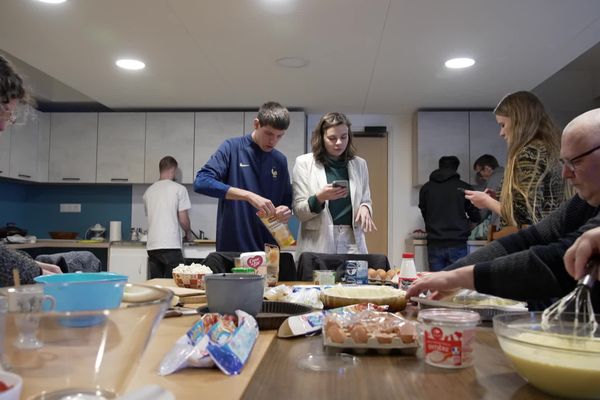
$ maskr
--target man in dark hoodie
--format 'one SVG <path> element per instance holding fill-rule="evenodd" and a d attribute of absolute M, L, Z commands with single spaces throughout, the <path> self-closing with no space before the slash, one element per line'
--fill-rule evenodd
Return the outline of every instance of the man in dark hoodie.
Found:
<path fill-rule="evenodd" d="M 457 171 L 460 161 L 456 156 L 444 156 L 439 159 L 439 168 L 431 173 L 429 180 L 421 189 L 419 195 L 419 206 L 426 225 L 429 267 L 431 271 L 438 271 L 467 255 L 467 240 L 472 226 L 480 221 L 481 217 L 478 209 L 464 197 L 464 190 L 472 190 L 472 186 L 461 180 Z"/>

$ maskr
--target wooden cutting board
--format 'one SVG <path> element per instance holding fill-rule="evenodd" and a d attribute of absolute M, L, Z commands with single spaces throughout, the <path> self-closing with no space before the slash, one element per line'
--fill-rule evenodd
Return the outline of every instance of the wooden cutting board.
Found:
<path fill-rule="evenodd" d="M 180 303 L 186 304 L 193 303 L 206 303 L 206 299 L 205 290 L 199 289 L 194 289 L 178 287 L 172 279 L 164 278 L 156 278 L 143 282 L 146 284 L 166 288 L 173 291 L 174 295 L 178 296 L 180 299 Z"/>

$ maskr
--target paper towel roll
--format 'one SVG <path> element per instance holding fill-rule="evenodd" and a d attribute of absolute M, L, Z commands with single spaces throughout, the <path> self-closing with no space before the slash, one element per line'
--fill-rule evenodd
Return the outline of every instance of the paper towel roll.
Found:
<path fill-rule="evenodd" d="M 120 241 L 122 240 L 122 236 L 121 227 L 122 226 L 121 221 L 110 221 L 110 225 L 109 238 L 110 241 Z"/>

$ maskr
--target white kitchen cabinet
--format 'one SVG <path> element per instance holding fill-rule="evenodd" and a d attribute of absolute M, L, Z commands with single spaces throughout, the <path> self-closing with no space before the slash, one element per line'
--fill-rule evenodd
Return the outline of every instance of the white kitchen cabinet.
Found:
<path fill-rule="evenodd" d="M 202 259 L 207 257 L 211 253 L 216 251 L 216 245 L 214 241 L 210 243 L 195 243 L 191 245 L 184 244 L 182 251 L 184 258 L 189 259 Z"/>
<path fill-rule="evenodd" d="M 96 175 L 97 135 L 98 119 L 98 113 L 52 113 L 51 121 L 50 155 L 49 164 L 49 182 L 57 182 L 95 183 Z"/>
<path fill-rule="evenodd" d="M 97 168 L 96 183 L 144 183 L 144 152 L 146 132 L 146 114 L 139 113 L 100 113 L 98 119 L 98 137 Z"/>
<path fill-rule="evenodd" d="M 10 164 L 10 176 L 16 179 L 40 182 L 48 182 L 49 132 L 49 115 L 32 110 L 34 111 L 29 111 L 28 117 L 21 123 L 17 123 L 11 127 Z"/>
<path fill-rule="evenodd" d="M 458 172 L 463 180 L 471 183 L 474 182 L 473 163 L 478 157 L 484 154 L 491 154 L 495 156 L 502 166 L 506 157 L 506 145 L 498 135 L 498 128 L 493 113 L 489 111 L 425 111 L 417 113 L 417 124 L 415 153 L 416 161 L 416 168 L 413 172 L 413 185 L 420 186 L 427 182 L 432 171 L 438 168 L 439 157 L 453 155 L 458 157 L 460 161 Z"/>
<path fill-rule="evenodd" d="M 10 148 L 12 132 L 12 128 L 10 125 L 4 132 L 0 132 L 0 177 L 9 177 L 10 163 Z"/>
<path fill-rule="evenodd" d="M 225 140 L 229 138 L 243 136 L 244 132 L 244 112 L 200 112 L 195 114 L 195 134 L 194 157 L 194 176 L 204 165 L 208 161 L 210 157 Z"/>
<path fill-rule="evenodd" d="M 164 113 L 146 113 L 145 172 L 144 183 L 153 183 L 159 179 L 159 161 L 168 154 L 177 160 L 181 174 L 178 178 L 179 183 L 189 184 L 193 182 L 194 176 L 194 113 L 178 112 L 168 112 Z"/>
<path fill-rule="evenodd" d="M 286 156 L 288 163 L 288 169 L 291 177 L 296 157 L 305 153 L 306 119 L 306 113 L 299 111 L 290 112 L 290 124 L 288 129 L 283 137 L 278 144 L 276 148 Z M 244 130 L 245 134 L 251 134 L 253 130 L 253 121 L 257 114 L 257 112 L 245 112 L 244 121 Z"/>
<path fill-rule="evenodd" d="M 124 247 L 110 245 L 109 250 L 108 271 L 111 272 L 128 276 L 128 283 L 142 283 L 148 279 L 147 254 L 145 247 L 141 246 Z"/>
<path fill-rule="evenodd" d="M 472 168 L 473 164 L 481 155 L 488 154 L 493 155 L 498 161 L 501 166 L 505 166 L 505 162 L 507 158 L 507 143 L 499 134 L 499 127 L 496 121 L 495 116 L 492 111 L 478 111 L 476 112 L 469 112 L 469 141 L 470 163 L 470 182 L 475 182 L 475 173 Z"/>
<path fill-rule="evenodd" d="M 50 143 L 50 123 L 51 115 L 48 113 L 37 112 L 38 126 L 38 147 L 37 170 L 37 182 L 48 182 L 49 176 L 49 165 Z"/>

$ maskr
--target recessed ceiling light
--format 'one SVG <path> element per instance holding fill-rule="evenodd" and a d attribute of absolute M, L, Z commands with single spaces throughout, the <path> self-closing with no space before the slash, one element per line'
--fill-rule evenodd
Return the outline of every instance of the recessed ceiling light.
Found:
<path fill-rule="evenodd" d="M 132 70 L 140 70 L 145 68 L 145 63 L 139 60 L 133 59 L 120 59 L 116 61 L 116 65 L 121 68 L 123 69 Z"/>
<path fill-rule="evenodd" d="M 44 3 L 53 4 L 58 4 L 66 2 L 66 0 L 37 0 Z"/>
<path fill-rule="evenodd" d="M 472 66 L 475 64 L 475 60 L 474 60 L 470 58 L 454 58 L 446 61 L 445 64 L 446 67 L 452 69 L 458 69 L 467 68 Z"/>
<path fill-rule="evenodd" d="M 299 68 L 307 66 L 309 63 L 309 61 L 305 59 L 298 57 L 284 57 L 276 60 L 277 64 L 283 67 L 290 68 Z"/>

